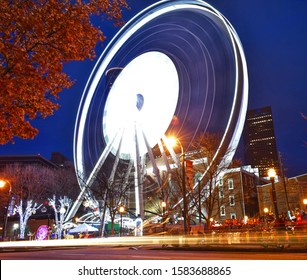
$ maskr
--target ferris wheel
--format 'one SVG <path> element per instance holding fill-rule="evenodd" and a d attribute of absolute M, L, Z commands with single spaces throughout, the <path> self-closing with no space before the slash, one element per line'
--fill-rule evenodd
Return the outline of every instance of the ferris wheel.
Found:
<path fill-rule="evenodd" d="M 219 147 L 227 147 L 234 152 L 238 144 L 243 128 L 247 108 L 248 82 L 247 68 L 243 48 L 236 32 L 226 18 L 217 10 L 202 0 L 172 1 L 158 2 L 137 14 L 119 31 L 106 48 L 100 57 L 86 84 L 80 104 L 75 127 L 74 146 L 74 157 L 75 167 L 80 177 L 81 193 L 69 216 L 73 215 L 87 190 L 95 181 L 97 175 L 102 169 L 110 181 L 115 179 L 120 171 L 128 177 L 133 173 L 134 181 L 136 213 L 142 213 L 143 209 L 142 192 L 140 188 L 147 166 L 151 165 L 157 184 L 161 184 L 158 166 L 153 151 L 154 147 L 162 147 L 160 140 L 171 134 L 179 138 L 185 151 L 188 151 L 195 138 L 206 131 L 224 133 Z"/>

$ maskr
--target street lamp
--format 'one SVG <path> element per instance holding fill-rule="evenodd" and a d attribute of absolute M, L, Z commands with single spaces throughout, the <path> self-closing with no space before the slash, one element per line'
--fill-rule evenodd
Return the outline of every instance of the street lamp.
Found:
<path fill-rule="evenodd" d="M 162 208 L 162 218 L 163 232 L 165 231 L 165 216 L 166 202 L 164 201 L 163 200 L 161 204 Z"/>
<path fill-rule="evenodd" d="M 268 217 L 267 217 L 269 210 L 268 208 L 264 208 L 265 218 L 264 216 L 265 222 L 265 229 L 267 229 L 267 221 Z"/>
<path fill-rule="evenodd" d="M 5 180 L 0 180 L 0 188 L 3 188 L 7 183 L 9 186 L 9 196 L 7 205 L 5 218 L 4 223 L 2 235 L 2 241 L 4 241 L 6 236 L 7 222 L 8 221 L 9 209 L 11 198 L 12 189 L 11 184 L 9 181 Z"/>
<path fill-rule="evenodd" d="M 183 150 L 183 146 L 179 140 L 180 139 L 168 138 L 169 141 L 172 146 L 174 146 L 176 142 L 177 143 L 178 143 L 181 149 L 181 154 L 182 160 L 181 164 L 182 168 L 182 183 L 183 201 L 183 211 L 184 229 L 184 234 L 186 235 L 188 231 L 187 218 L 188 208 L 187 210 L 186 192 L 186 184 L 185 165 L 185 154 Z"/>
<path fill-rule="evenodd" d="M 303 199 L 303 203 L 305 206 L 305 210 L 307 210 L 307 199 Z"/>
<path fill-rule="evenodd" d="M 279 216 L 277 204 L 277 200 L 275 187 L 275 183 L 274 181 L 276 174 L 275 170 L 272 168 L 268 170 L 268 175 L 270 179 L 272 187 L 272 194 L 274 210 L 275 213 L 274 213 L 277 220 L 279 220 Z"/>
<path fill-rule="evenodd" d="M 212 216 L 209 220 L 209 227 L 208 227 L 211 232 L 212 229 L 213 221 L 214 221 L 213 217 Z"/>
<path fill-rule="evenodd" d="M 122 216 L 125 211 L 125 207 L 124 206 L 120 206 L 119 209 L 121 223 L 120 226 L 120 236 L 122 236 L 122 229 L 123 223 Z"/>

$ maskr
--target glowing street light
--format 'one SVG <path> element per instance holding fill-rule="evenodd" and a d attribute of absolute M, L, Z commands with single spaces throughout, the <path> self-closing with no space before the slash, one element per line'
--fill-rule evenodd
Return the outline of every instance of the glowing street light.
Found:
<path fill-rule="evenodd" d="M 277 200 L 275 186 L 275 182 L 274 182 L 276 175 L 276 171 L 272 168 L 268 170 L 268 175 L 270 179 L 272 187 L 272 194 L 274 210 L 275 217 L 278 221 L 279 220 L 279 216 L 277 204 Z"/>
<path fill-rule="evenodd" d="M 121 221 L 120 228 L 120 236 L 122 236 L 122 228 L 123 224 L 122 221 L 123 223 L 122 216 L 125 211 L 125 207 L 124 206 L 120 206 L 119 209 L 120 217 Z"/>
<path fill-rule="evenodd" d="M 307 199 L 303 199 L 303 203 L 305 206 L 306 211 L 307 209 Z"/>
<path fill-rule="evenodd" d="M 11 183 L 9 181 L 5 180 L 1 179 L 3 180 L 0 180 L 0 188 L 4 188 L 7 183 L 9 186 L 9 196 L 7 206 L 5 218 L 4 223 L 2 235 L 2 241 L 4 241 L 6 236 L 7 222 L 8 221 L 9 209 L 11 198 L 11 194 L 12 190 Z"/>
<path fill-rule="evenodd" d="M 265 216 L 264 217 L 265 225 L 265 229 L 267 229 L 268 214 L 269 210 L 266 206 L 264 209 Z"/>
<path fill-rule="evenodd" d="M 276 172 L 274 168 L 272 168 L 268 170 L 268 175 L 270 179 L 275 178 L 276 174 Z"/>
<path fill-rule="evenodd" d="M 161 204 L 161 205 L 164 209 L 166 206 L 166 202 L 164 200 Z"/>

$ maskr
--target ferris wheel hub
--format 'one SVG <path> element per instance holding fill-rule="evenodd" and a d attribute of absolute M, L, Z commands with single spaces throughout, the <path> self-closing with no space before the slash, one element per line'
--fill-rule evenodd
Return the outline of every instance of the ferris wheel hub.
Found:
<path fill-rule="evenodd" d="M 136 97 L 136 106 L 139 111 L 141 111 L 143 107 L 144 103 L 144 98 L 142 94 L 137 94 Z"/>
<path fill-rule="evenodd" d="M 120 73 L 114 82 L 109 92 L 104 111 L 104 135 L 106 143 L 113 140 L 119 130 L 123 131 L 122 137 L 114 142 L 112 153 L 115 154 L 119 145 L 119 141 L 122 142 L 121 146 L 120 157 L 126 159 L 131 158 L 131 154 L 134 154 L 135 126 L 139 127 L 139 139 L 142 139 L 142 131 L 144 131 L 151 148 L 155 145 L 165 133 L 172 119 L 177 106 L 179 91 L 179 83 L 177 71 L 171 59 L 166 55 L 157 51 L 150 51 L 142 54 L 133 59 Z M 147 149 L 143 141 L 139 141 L 141 155 L 146 153 Z"/>

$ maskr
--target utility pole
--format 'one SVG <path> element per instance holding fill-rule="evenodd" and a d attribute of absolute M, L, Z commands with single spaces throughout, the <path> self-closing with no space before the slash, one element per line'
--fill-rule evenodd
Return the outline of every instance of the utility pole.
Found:
<path fill-rule="evenodd" d="M 199 225 L 201 225 L 201 213 L 202 215 L 201 210 L 201 182 L 202 181 L 198 180 L 198 200 L 199 204 L 198 204 L 199 220 Z"/>
<path fill-rule="evenodd" d="M 284 168 L 282 160 L 282 155 L 280 151 L 279 153 L 279 165 L 282 181 L 283 179 L 283 184 L 285 195 L 287 211 L 290 211 L 290 208 L 289 203 L 287 190 L 286 186 L 286 182 L 284 174 Z"/>

